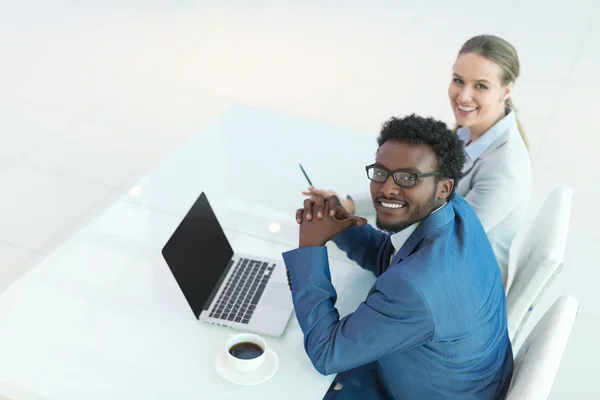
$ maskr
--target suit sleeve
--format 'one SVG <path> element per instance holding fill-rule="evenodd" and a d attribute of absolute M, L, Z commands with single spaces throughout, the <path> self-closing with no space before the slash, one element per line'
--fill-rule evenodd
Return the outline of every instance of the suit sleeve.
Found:
<path fill-rule="evenodd" d="M 406 277 L 394 269 L 387 271 L 379 277 L 375 284 L 375 289 L 368 297 L 354 312 L 340 320 L 338 311 L 335 307 L 336 293 L 331 281 L 326 247 L 309 247 L 290 251 L 283 254 L 284 261 L 290 273 L 292 284 L 292 295 L 297 319 L 304 334 L 304 344 L 306 351 L 314 366 L 320 373 L 326 375 L 348 370 L 374 361 L 386 355 L 426 343 L 432 339 L 434 332 L 433 320 L 428 307 L 419 289 Z"/>
<path fill-rule="evenodd" d="M 347 257 L 358 264 L 363 268 L 369 270 L 377 276 L 377 262 L 379 252 L 389 235 L 368 225 L 360 227 L 356 226 L 347 229 L 334 237 L 332 240 L 338 248 L 346 253 Z"/>

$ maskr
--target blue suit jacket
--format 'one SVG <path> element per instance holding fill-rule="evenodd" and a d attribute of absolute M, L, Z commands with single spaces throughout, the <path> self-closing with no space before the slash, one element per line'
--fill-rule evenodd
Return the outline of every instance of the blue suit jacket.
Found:
<path fill-rule="evenodd" d="M 376 275 L 377 279 L 364 302 L 351 314 L 341 319 L 335 307 L 336 293 L 330 277 L 326 247 L 311 247 L 293 250 L 282 254 L 291 280 L 296 316 L 303 331 L 305 348 L 315 368 L 323 375 L 354 370 L 353 385 L 344 385 L 339 398 L 375 399 L 384 398 L 407 399 L 503 399 L 510 383 L 513 364 L 512 351 L 508 336 L 505 295 L 497 262 L 482 226 L 471 207 L 458 195 L 444 207 L 424 220 L 389 263 L 393 250 L 389 235 L 369 226 L 349 228 L 333 240 L 353 260 Z"/>

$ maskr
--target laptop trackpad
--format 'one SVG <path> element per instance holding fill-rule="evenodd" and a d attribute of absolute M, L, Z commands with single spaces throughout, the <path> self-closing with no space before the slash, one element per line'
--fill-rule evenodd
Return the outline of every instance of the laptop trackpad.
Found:
<path fill-rule="evenodd" d="M 287 284 L 277 283 L 272 283 L 266 287 L 262 299 L 261 303 L 266 306 L 288 309 L 293 307 L 292 304 L 292 299 L 291 292 Z"/>

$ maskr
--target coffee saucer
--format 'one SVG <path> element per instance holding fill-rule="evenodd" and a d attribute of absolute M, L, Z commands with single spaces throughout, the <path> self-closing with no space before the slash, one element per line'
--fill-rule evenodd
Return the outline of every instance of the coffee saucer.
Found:
<path fill-rule="evenodd" d="M 227 365 L 227 359 L 228 353 L 224 350 L 218 353 L 215 359 L 215 367 L 219 375 L 229 382 L 240 385 L 256 385 L 264 382 L 270 379 L 275 374 L 278 369 L 279 361 L 277 354 L 269 348 L 265 351 L 265 359 L 262 365 L 257 369 L 253 371 L 244 373 L 234 370 Z"/>

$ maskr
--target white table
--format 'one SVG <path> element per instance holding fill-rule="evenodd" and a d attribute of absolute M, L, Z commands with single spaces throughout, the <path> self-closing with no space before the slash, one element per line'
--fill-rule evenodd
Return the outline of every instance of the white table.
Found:
<path fill-rule="evenodd" d="M 375 134 L 359 132 L 242 106 L 235 106 L 205 130 L 190 140 L 139 182 L 126 199 L 157 209 L 175 213 L 189 209 L 201 191 L 205 191 L 221 222 L 227 226 L 256 235 L 296 246 L 298 235 L 295 212 L 306 198 L 300 193 L 309 186 L 297 164 L 302 164 L 316 188 L 336 189 L 341 194 L 369 191 L 369 182 L 364 167 L 374 162 L 377 146 Z M 281 226 L 279 232 L 271 232 L 268 227 L 273 221 Z"/>
<path fill-rule="evenodd" d="M 254 387 L 235 386 L 220 378 L 214 368 L 214 357 L 234 330 L 197 322 L 162 257 L 160 250 L 201 190 L 206 190 L 236 252 L 244 252 L 280 258 L 282 252 L 294 247 L 298 237 L 293 211 L 303 199 L 299 192 L 306 185 L 296 163 L 308 147 L 297 144 L 327 139 L 320 156 L 303 154 L 303 162 L 314 180 L 329 187 L 339 181 L 318 173 L 327 166 L 339 165 L 341 170 L 354 163 L 332 154 L 328 143 L 350 133 L 250 109 L 236 108 L 229 112 L 208 131 L 200 134 L 142 179 L 133 192 L 116 202 L 9 288 L 0 298 L 0 394 L 22 399 L 218 399 L 317 399 L 325 393 L 333 376 L 324 377 L 315 371 L 304 351 L 301 331 L 293 314 L 282 338 L 265 338 L 279 356 L 280 368 L 270 381 Z M 342 253 L 333 251 L 331 261 L 332 276 L 339 295 L 338 307 L 343 315 L 352 311 L 365 296 L 374 279 L 371 275 L 345 260 Z M 282 225 L 279 233 L 263 229 L 272 222 Z M 277 150 L 272 142 L 289 143 L 290 148 Z M 218 175 L 203 168 L 211 165 L 220 166 Z M 338 180 L 351 189 L 350 179 L 347 175 Z M 267 162 L 278 165 L 278 169 L 265 169 Z M 249 162 L 250 154 L 262 161 Z M 252 140 L 262 144 L 250 148 Z M 350 170 L 360 173 L 361 167 Z"/>

